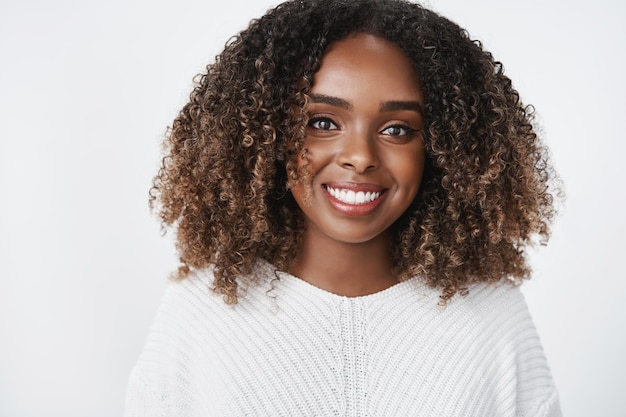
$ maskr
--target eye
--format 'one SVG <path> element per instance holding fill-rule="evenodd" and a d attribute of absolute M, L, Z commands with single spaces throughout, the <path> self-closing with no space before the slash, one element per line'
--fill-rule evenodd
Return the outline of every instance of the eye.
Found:
<path fill-rule="evenodd" d="M 380 133 L 384 135 L 395 136 L 411 136 L 417 132 L 417 130 L 405 125 L 391 125 L 382 130 Z"/>
<path fill-rule="evenodd" d="M 314 129 L 321 130 L 338 130 L 339 128 L 331 119 L 324 117 L 318 117 L 309 119 L 308 126 Z"/>

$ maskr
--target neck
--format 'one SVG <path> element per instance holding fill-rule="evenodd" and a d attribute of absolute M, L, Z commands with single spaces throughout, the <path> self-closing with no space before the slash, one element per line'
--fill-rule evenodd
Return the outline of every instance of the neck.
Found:
<path fill-rule="evenodd" d="M 386 233 L 364 243 L 352 243 L 338 242 L 327 237 L 313 236 L 315 232 L 307 231 L 298 254 L 289 269 L 290 273 L 317 287 L 339 295 L 354 297 L 370 294 L 386 289 L 398 282 L 392 271 L 393 267 L 393 261 L 390 249 L 390 236 Z"/>

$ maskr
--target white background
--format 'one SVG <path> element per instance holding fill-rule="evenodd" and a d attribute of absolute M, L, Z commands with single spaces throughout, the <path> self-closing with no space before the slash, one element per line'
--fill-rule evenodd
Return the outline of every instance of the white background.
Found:
<path fill-rule="evenodd" d="M 157 1 L 139 0 L 78 1 L 1 0 L 0 7 L 0 417 L 108 417 L 121 415 L 127 376 L 140 351 L 163 290 L 168 272 L 177 265 L 171 237 L 161 238 L 159 226 L 147 208 L 147 191 L 157 167 L 162 136 L 191 91 L 191 78 L 220 51 L 225 41 L 276 1 L 230 0 L 217 7 L 208 0 Z M 568 196 L 549 246 L 532 253 L 535 276 L 524 288 L 560 392 L 565 416 L 626 417 L 624 394 L 626 371 L 626 283 L 624 270 L 625 202 L 624 146 L 626 37 L 626 7 L 617 0 L 569 1 L 432 0 L 430 6 L 463 25 L 503 62 L 525 102 L 535 104 L 556 166 L 566 184 Z"/>

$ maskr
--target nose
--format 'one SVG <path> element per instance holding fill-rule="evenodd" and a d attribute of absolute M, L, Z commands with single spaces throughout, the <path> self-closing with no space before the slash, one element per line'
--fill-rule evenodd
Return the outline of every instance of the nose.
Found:
<path fill-rule="evenodd" d="M 368 133 L 363 132 L 349 135 L 342 140 L 343 144 L 336 162 L 344 168 L 352 170 L 360 174 L 376 169 L 379 163 L 375 139 Z"/>

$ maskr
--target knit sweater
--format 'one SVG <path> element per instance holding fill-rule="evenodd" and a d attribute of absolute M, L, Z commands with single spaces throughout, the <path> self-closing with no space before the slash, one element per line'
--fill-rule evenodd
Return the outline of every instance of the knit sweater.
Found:
<path fill-rule="evenodd" d="M 439 291 L 428 287 L 417 276 L 375 294 L 358 297 L 347 297 L 329 293 L 291 275 L 271 270 L 264 266 L 257 283 L 248 287 L 234 306 L 226 305 L 220 297 L 209 290 L 213 280 L 211 269 L 197 272 L 185 280 L 169 284 L 146 345 L 131 375 L 127 391 L 125 417 L 298 416 L 447 416 L 505 417 L 510 416 L 561 416 L 557 395 L 538 337 L 522 295 L 518 288 L 508 284 L 472 286 L 468 295 L 455 297 L 445 308 L 439 305 Z"/>

